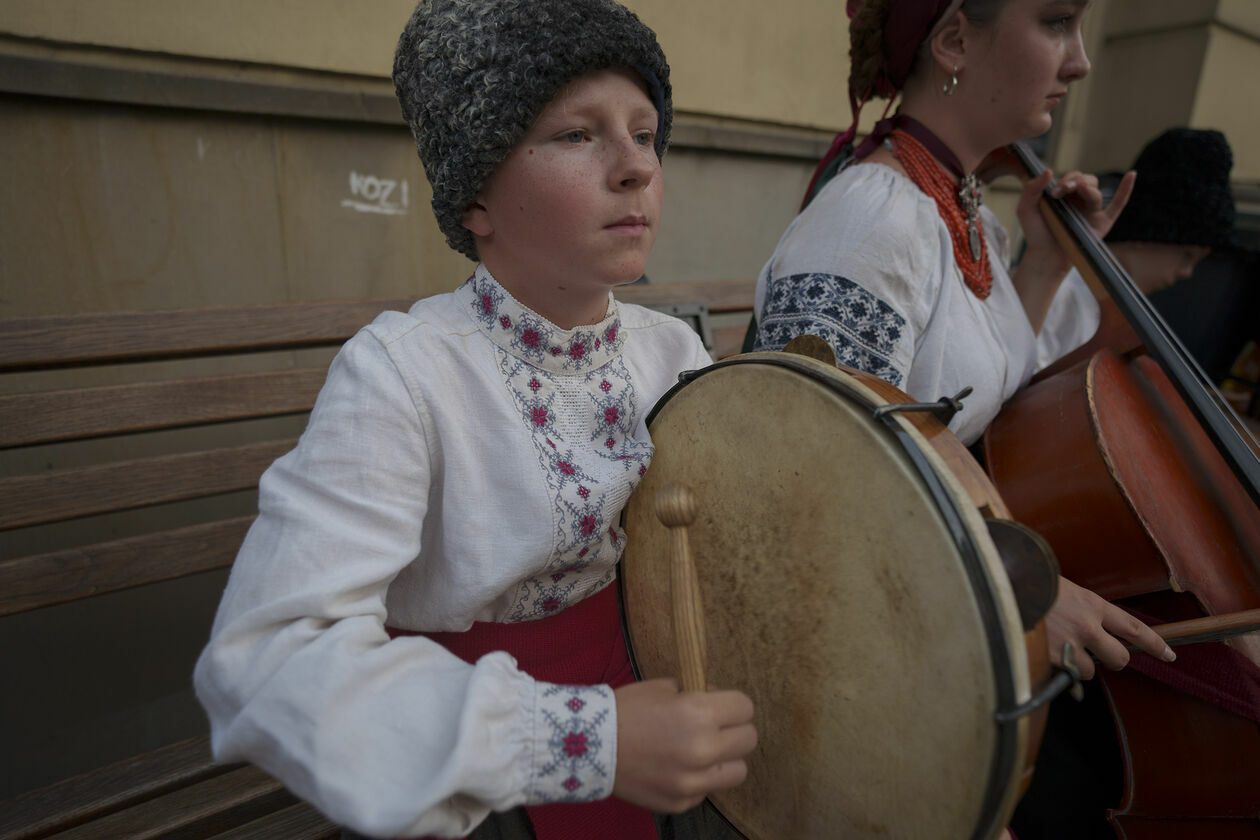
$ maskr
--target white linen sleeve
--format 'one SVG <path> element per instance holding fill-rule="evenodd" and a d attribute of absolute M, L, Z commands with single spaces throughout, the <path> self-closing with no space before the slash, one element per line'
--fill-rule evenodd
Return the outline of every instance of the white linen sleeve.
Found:
<path fill-rule="evenodd" d="M 1096 298 L 1076 268 L 1072 268 L 1062 282 L 1053 299 L 1037 338 L 1036 370 L 1040 370 L 1085 343 L 1094 336 L 1100 324 L 1101 310 Z"/>
<path fill-rule="evenodd" d="M 493 810 L 611 790 L 615 757 L 616 709 L 608 686 L 559 688 L 522 674 L 507 653 L 492 653 L 470 666 L 428 638 L 386 636 L 385 593 L 398 571 L 416 559 L 429 493 L 431 458 L 424 420 L 381 342 L 367 330 L 348 342 L 333 364 L 298 447 L 270 466 L 260 483 L 259 515 L 237 557 L 207 645 L 193 674 L 197 694 L 210 719 L 214 753 L 219 761 L 251 760 L 336 821 L 372 836 L 465 835 Z M 575 793 L 576 779 L 556 756 L 565 756 L 563 734 L 582 724 L 591 726 L 582 744 L 603 743 L 599 782 Z"/>
<path fill-rule="evenodd" d="M 933 219 L 925 216 L 912 193 L 880 164 L 854 166 L 855 172 L 828 185 L 788 229 L 759 278 L 757 350 L 780 350 L 791 338 L 804 334 L 816 334 L 831 343 L 839 362 L 868 372 L 902 388 L 914 359 L 917 338 L 931 316 L 932 304 L 939 293 L 940 273 Z"/>

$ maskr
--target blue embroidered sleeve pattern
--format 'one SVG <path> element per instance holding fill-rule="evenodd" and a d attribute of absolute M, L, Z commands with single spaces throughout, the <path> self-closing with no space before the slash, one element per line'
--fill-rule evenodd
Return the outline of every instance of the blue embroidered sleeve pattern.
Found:
<path fill-rule="evenodd" d="M 893 363 L 892 355 L 906 325 L 906 320 L 885 302 L 858 284 L 842 276 L 820 273 L 808 273 L 775 278 L 768 283 L 764 308 L 759 325 L 755 350 L 780 350 L 794 337 L 805 334 L 817 335 L 827 341 L 835 351 L 839 363 L 868 372 L 896 386 L 901 386 L 904 375 Z"/>

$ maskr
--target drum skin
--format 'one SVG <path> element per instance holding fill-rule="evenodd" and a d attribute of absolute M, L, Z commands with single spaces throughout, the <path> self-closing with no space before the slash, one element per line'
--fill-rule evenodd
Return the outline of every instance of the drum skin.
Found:
<path fill-rule="evenodd" d="M 990 838 L 1000 834 L 1018 797 L 1030 742 L 1027 718 L 1001 728 L 994 720 L 1000 704 L 1029 699 L 1028 665 L 1018 611 L 999 558 L 978 512 L 921 435 L 904 419 L 896 420 L 932 466 L 962 521 L 972 548 L 970 561 L 907 453 L 869 409 L 885 401 L 853 378 L 823 363 L 789 354 L 758 353 L 720 363 L 662 399 L 649 425 L 657 453 L 626 511 L 627 546 L 620 575 L 628 638 L 640 677 L 677 676 L 678 660 L 670 618 L 669 533 L 653 514 L 653 497 L 665 484 L 685 484 L 696 497 L 699 511 L 688 536 L 700 586 L 709 685 L 743 690 L 753 699 L 759 738 L 744 785 L 711 796 L 714 806 L 749 840 L 793 838 Z"/>

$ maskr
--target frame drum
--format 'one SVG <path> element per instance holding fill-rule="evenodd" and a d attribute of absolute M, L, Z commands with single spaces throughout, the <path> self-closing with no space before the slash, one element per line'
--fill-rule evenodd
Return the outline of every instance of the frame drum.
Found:
<path fill-rule="evenodd" d="M 1030 741 L 1027 717 L 999 722 L 998 713 L 1029 700 L 1029 668 L 1018 608 L 1000 557 L 974 504 L 921 434 L 898 412 L 874 414 L 887 401 L 836 367 L 788 352 L 739 355 L 689 375 L 658 402 L 647 422 L 657 452 L 626 510 L 627 545 L 619 576 L 632 663 L 641 678 L 679 675 L 679 657 L 671 624 L 670 534 L 653 513 L 656 494 L 665 484 L 684 484 L 696 498 L 698 513 L 688 533 L 699 585 L 709 685 L 742 690 L 753 699 L 760 744 L 748 758 L 749 776 L 740 787 L 711 795 L 712 805 L 749 840 L 800 838 L 991 838 L 999 835 L 1015 805 Z"/>

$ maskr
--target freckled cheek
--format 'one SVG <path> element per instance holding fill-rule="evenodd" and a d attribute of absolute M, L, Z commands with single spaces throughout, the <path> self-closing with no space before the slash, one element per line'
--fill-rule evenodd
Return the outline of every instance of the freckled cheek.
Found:
<path fill-rule="evenodd" d="M 529 197 L 528 203 L 521 208 L 526 224 L 544 237 L 570 234 L 580 229 L 584 219 L 589 219 L 594 213 L 594 209 L 584 199 L 585 193 L 569 180 L 557 177 L 553 180 L 537 185 Z"/>

